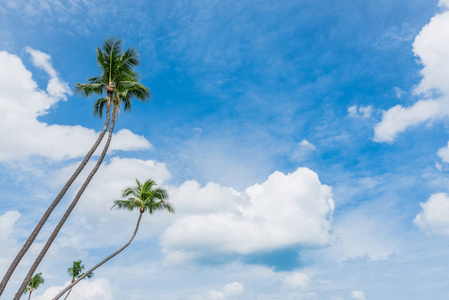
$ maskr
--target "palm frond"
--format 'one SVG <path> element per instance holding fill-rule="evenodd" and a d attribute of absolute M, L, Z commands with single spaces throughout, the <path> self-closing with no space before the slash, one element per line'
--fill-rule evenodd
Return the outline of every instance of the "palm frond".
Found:
<path fill-rule="evenodd" d="M 131 211 L 139 207 L 135 197 L 135 199 L 133 200 L 116 200 L 115 199 L 114 204 L 111 208 L 111 209 L 115 207 L 119 209 L 126 209 Z"/>
<path fill-rule="evenodd" d="M 93 108 L 93 114 L 101 118 L 103 116 L 103 112 L 107 105 L 107 100 L 106 96 L 95 101 Z"/>
<path fill-rule="evenodd" d="M 106 87 L 104 84 L 100 83 L 96 83 L 80 84 L 79 83 L 75 85 L 75 92 L 80 95 L 86 97 L 88 97 L 94 94 L 101 95 L 104 93 Z"/>
<path fill-rule="evenodd" d="M 168 197 L 168 194 L 166 190 L 160 187 L 155 188 L 157 184 L 154 180 L 148 179 L 143 184 L 138 180 L 136 178 L 136 186 L 127 188 L 123 191 L 122 196 L 124 198 L 129 197 L 125 200 L 118 200 L 114 201 L 114 207 L 131 210 L 138 209 L 143 211 L 147 210 L 151 215 L 154 211 L 161 210 L 166 210 L 174 214 L 174 208 L 172 204 L 167 201 Z"/>

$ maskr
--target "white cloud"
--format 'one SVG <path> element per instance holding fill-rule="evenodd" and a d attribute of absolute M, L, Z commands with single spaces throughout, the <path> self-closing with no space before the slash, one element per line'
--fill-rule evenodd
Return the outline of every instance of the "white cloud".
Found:
<path fill-rule="evenodd" d="M 244 193 L 240 193 L 232 188 L 227 187 L 223 187 L 218 184 L 211 182 L 208 183 L 202 188 L 199 183 L 193 180 L 186 181 L 178 187 L 170 187 L 170 199 L 176 206 L 177 214 L 190 215 L 195 214 L 224 213 L 228 212 L 233 213 L 239 211 L 239 205 L 248 204 L 250 199 L 246 199 Z"/>
<path fill-rule="evenodd" d="M 51 78 L 57 77 L 57 73 L 55 69 L 53 68 L 50 55 L 49 55 L 38 50 L 33 49 L 30 47 L 26 47 L 25 50 L 31 55 L 33 63 L 36 67 L 40 68 L 46 72 Z"/>
<path fill-rule="evenodd" d="M 148 149 L 152 149 L 153 145 L 144 137 L 133 133 L 127 129 L 120 129 L 117 133 L 113 134 L 113 137 L 108 151 L 120 150 L 127 151 L 131 151 Z M 106 144 L 106 139 L 104 139 L 101 144 L 97 151 L 99 153 L 103 149 L 105 142 Z"/>
<path fill-rule="evenodd" d="M 381 221 L 376 219 L 371 216 L 368 216 L 357 210 L 351 212 L 347 212 L 345 216 L 339 220 L 338 225 L 336 225 L 330 242 L 331 246 L 323 251 L 334 260 L 339 262 L 360 258 L 366 258 L 372 260 L 384 260 L 397 251 L 397 241 L 391 237 L 387 225 L 381 223 Z"/>
<path fill-rule="evenodd" d="M 358 290 L 354 290 L 350 295 L 351 299 L 360 300 L 366 300 L 366 298 L 363 291 Z"/>
<path fill-rule="evenodd" d="M 316 150 L 316 147 L 306 139 L 303 139 L 301 142 L 297 143 L 297 147 L 295 147 L 291 153 L 291 159 L 294 161 L 302 161 L 306 159 L 310 156 L 312 152 Z"/>
<path fill-rule="evenodd" d="M 449 42 L 449 11 L 444 12 L 436 15 L 431 20 L 416 37 L 413 46 L 413 50 L 415 54 L 420 60 L 423 66 L 421 71 L 422 79 L 419 85 L 415 88 L 415 93 L 423 95 L 427 97 L 432 97 L 436 92 L 441 95 L 433 99 L 424 99 L 407 108 L 397 105 L 383 113 L 382 121 L 375 126 L 375 135 L 374 140 L 381 142 L 392 142 L 396 138 L 398 134 L 413 126 L 432 120 L 440 119 L 449 115 L 449 86 L 446 81 L 449 76 L 449 60 L 447 54 L 447 50 Z M 440 6 L 448 8 L 448 0 L 440 1 Z"/>
<path fill-rule="evenodd" d="M 449 163 L 449 143 L 448 141 L 448 145 L 445 147 L 439 149 L 438 151 L 438 155 L 444 162 Z"/>
<path fill-rule="evenodd" d="M 33 64 L 37 67 L 45 71 L 51 78 L 48 83 L 47 87 L 47 91 L 49 95 L 60 99 L 66 100 L 66 94 L 71 95 L 72 93 L 67 83 L 60 79 L 55 69 L 53 68 L 50 55 L 49 55 L 38 50 L 33 49 L 30 47 L 26 47 L 26 52 L 30 54 L 32 59 Z"/>
<path fill-rule="evenodd" d="M 106 300 L 113 300 L 113 288 L 110 284 L 108 280 L 103 278 L 94 279 L 84 280 L 77 284 L 72 290 L 68 299 L 87 300 L 95 300 L 99 299 Z M 66 286 L 71 282 L 67 282 L 62 286 L 54 286 L 47 288 L 43 294 L 39 296 L 33 296 L 32 298 L 35 300 L 46 300 L 51 299 L 55 296 Z M 35 293 L 39 293 L 38 289 Z"/>
<path fill-rule="evenodd" d="M 247 254 L 259 251 L 277 249 L 297 244 L 310 245 L 325 245 L 329 239 L 333 206 L 331 187 L 321 184 L 316 173 L 306 168 L 300 168 L 293 173 L 285 174 L 275 171 L 265 182 L 248 187 L 244 193 L 239 194 L 228 189 L 216 189 L 217 193 L 213 198 L 215 210 L 210 212 L 198 212 L 186 217 L 182 217 L 166 230 L 161 237 L 161 243 L 166 251 L 207 252 L 217 252 Z M 190 194 L 186 194 L 185 199 L 197 199 L 198 187 Z M 206 206 L 208 198 L 194 201 L 203 201 Z M 229 206 L 229 202 L 236 203 L 233 208 Z M 180 202 L 174 202 L 176 206 Z"/>
<path fill-rule="evenodd" d="M 417 125 L 434 118 L 440 118 L 449 114 L 449 109 L 446 103 L 441 98 L 436 100 L 423 100 L 419 101 L 409 108 L 405 108 L 401 105 L 397 105 L 383 113 L 382 121 L 375 126 L 375 135 L 374 140 L 380 142 L 391 142 L 395 140 L 398 134 L 404 131 L 411 126 Z"/>
<path fill-rule="evenodd" d="M 399 88 L 400 87 L 395 87 L 395 93 L 397 98 L 401 98 L 403 94 L 407 93 Z"/>
<path fill-rule="evenodd" d="M 417 226 L 422 229 L 429 232 L 438 233 L 449 235 L 449 195 L 442 193 L 434 194 L 424 203 L 420 203 L 422 210 L 415 218 L 413 222 Z"/>
<path fill-rule="evenodd" d="M 348 110 L 349 116 L 353 118 L 360 118 L 365 119 L 370 118 L 374 110 L 372 106 L 360 106 L 358 109 L 356 105 L 354 105 L 348 108 Z"/>
<path fill-rule="evenodd" d="M 232 282 L 227 284 L 220 290 L 213 289 L 208 291 L 205 296 L 197 295 L 195 295 L 187 297 L 188 299 L 193 300 L 222 300 L 231 299 L 235 296 L 241 295 L 244 291 L 244 288 L 242 284 L 238 282 Z"/>
<path fill-rule="evenodd" d="M 40 90 L 32 77 L 31 72 L 26 69 L 19 57 L 3 51 L 0 55 L 0 140 L 8 142 L 0 143 L 0 161 L 18 160 L 33 156 L 39 156 L 53 160 L 59 160 L 84 156 L 96 139 L 97 133 L 93 130 L 79 126 L 51 125 L 38 121 L 38 117 L 47 114 L 49 109 L 61 100 L 65 100 L 70 91 L 64 82 L 57 77 L 52 77 L 48 83 L 47 92 Z M 117 140 L 112 142 L 111 148 L 117 150 L 134 150 L 151 148 L 151 144 L 144 138 L 136 135 L 128 130 L 122 130 L 114 136 Z M 35 65 L 43 69 L 52 76 L 58 75 L 51 65 L 49 55 L 29 48 L 26 50 L 32 54 Z"/>
<path fill-rule="evenodd" d="M 304 139 L 299 143 L 298 144 L 299 148 L 305 150 L 316 150 L 316 147 L 307 140 L 305 139 Z"/>
<path fill-rule="evenodd" d="M 2 233 L 0 236 L 0 240 L 4 241 L 5 240 L 9 238 L 12 232 L 15 222 L 20 218 L 20 214 L 19 212 L 14 210 L 15 211 L 9 211 L 0 216 L 0 232 Z"/>
<path fill-rule="evenodd" d="M 289 274 L 285 276 L 285 277 L 282 281 L 282 285 L 284 288 L 291 289 L 304 289 L 308 287 L 310 283 L 310 278 L 305 273 L 301 272 L 293 272 Z"/>
<path fill-rule="evenodd" d="M 14 225 L 21 216 L 19 212 L 14 210 L 15 211 L 8 211 L 1 215 L 0 216 L 0 253 L 3 253 L 0 257 L 0 274 L 3 274 L 3 270 L 10 261 L 18 249 L 17 241 L 15 239 L 11 239 L 11 235 L 13 231 Z"/>
<path fill-rule="evenodd" d="M 448 9 L 449 9 L 449 0 L 440 0 L 438 5 L 441 7 Z"/>

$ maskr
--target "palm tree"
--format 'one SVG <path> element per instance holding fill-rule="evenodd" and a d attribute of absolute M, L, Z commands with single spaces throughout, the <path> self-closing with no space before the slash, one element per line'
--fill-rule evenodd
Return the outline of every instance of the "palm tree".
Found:
<path fill-rule="evenodd" d="M 72 283 L 78 278 L 84 274 L 82 271 L 83 271 L 84 267 L 81 260 L 77 260 L 79 261 L 73 261 L 73 263 L 72 267 L 69 267 L 68 270 L 69 276 L 72 278 L 71 283 Z M 85 276 L 88 278 L 89 278 L 93 277 L 93 273 L 89 273 Z M 72 289 L 69 289 L 69 290 L 65 298 L 63 299 L 65 300 L 67 299 Z"/>
<path fill-rule="evenodd" d="M 15 296 L 14 300 L 19 300 L 21 294 L 30 278 L 37 268 L 53 242 L 60 230 L 100 166 L 108 150 L 111 140 L 116 118 L 122 105 L 125 111 L 131 111 L 131 100 L 135 98 L 143 102 L 151 98 L 149 89 L 138 82 L 139 77 L 133 68 L 139 65 L 138 53 L 135 49 L 130 48 L 123 52 L 120 39 L 110 38 L 104 41 L 102 49 L 97 48 L 97 61 L 103 73 L 101 76 L 95 76 L 88 79 L 89 84 L 76 84 L 76 91 L 82 95 L 87 97 L 94 94 L 102 95 L 106 91 L 107 97 L 100 98 L 95 102 L 94 109 L 94 114 L 101 116 L 105 107 L 109 116 L 111 103 L 113 106 L 111 122 L 106 143 L 102 152 L 96 164 L 86 179 L 70 205 L 57 225 L 30 269 L 21 286 Z"/>
<path fill-rule="evenodd" d="M 27 240 L 9 267 L 2 280 L 0 283 L 0 296 L 1 296 L 8 282 L 16 268 L 34 241 L 47 220 L 55 208 L 59 203 L 67 191 L 87 164 L 91 157 L 98 147 L 104 136 L 108 128 L 110 121 L 110 105 L 107 105 L 107 111 L 105 123 L 103 128 L 94 144 L 85 156 L 83 160 L 45 212 Z M 103 47 L 105 53 L 103 53 L 101 49 L 97 49 L 97 53 L 101 53 L 103 58 L 112 58 L 117 59 L 117 55 L 113 51 L 116 47 L 112 46 L 112 40 L 106 40 Z M 90 86 L 86 86 L 81 94 L 88 96 L 95 91 L 96 92 L 103 92 L 104 87 L 96 86 L 96 90 L 91 84 Z M 113 96 L 113 88 L 108 85 L 107 94 L 108 103 L 110 103 Z M 94 104 L 94 114 L 98 114 L 96 107 L 98 106 Z M 136 57 L 132 57 L 132 61 L 136 59 Z M 104 74 L 106 72 L 103 67 Z"/>
<path fill-rule="evenodd" d="M 137 223 L 131 239 L 123 246 L 112 254 L 90 269 L 58 294 L 53 300 L 59 299 L 66 291 L 70 289 L 90 273 L 121 252 L 132 242 L 138 230 L 143 213 L 147 211 L 151 214 L 158 210 L 166 210 L 174 214 L 174 207 L 168 200 L 168 194 L 163 188 L 155 188 L 156 184 L 153 180 L 147 180 L 143 185 L 136 179 L 137 186 L 133 187 L 129 187 L 124 190 L 122 194 L 122 198 L 128 198 L 125 200 L 115 200 L 112 208 L 116 207 L 119 209 L 126 209 L 132 211 L 138 208 L 139 212 L 139 215 Z"/>
<path fill-rule="evenodd" d="M 42 284 L 44 284 L 44 278 L 42 277 L 42 273 L 37 273 L 39 274 L 35 274 L 30 280 L 24 292 L 25 295 L 29 290 L 29 295 L 28 300 L 32 297 L 31 296 L 32 292 L 36 289 Z"/>

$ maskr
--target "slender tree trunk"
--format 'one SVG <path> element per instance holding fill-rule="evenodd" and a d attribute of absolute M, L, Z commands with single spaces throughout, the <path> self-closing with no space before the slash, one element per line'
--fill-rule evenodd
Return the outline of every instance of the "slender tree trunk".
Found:
<path fill-rule="evenodd" d="M 31 289 L 29 295 L 28 300 L 30 300 L 32 292 L 32 291 Z"/>
<path fill-rule="evenodd" d="M 72 288 L 70 288 L 65 298 L 63 299 L 66 300 L 71 292 Z M 71 282 L 72 284 L 75 280 L 75 279 L 74 277 Z"/>
<path fill-rule="evenodd" d="M 108 138 L 103 150 L 95 166 L 90 173 L 83 184 L 70 205 L 59 222 L 44 246 L 22 283 L 13 300 L 19 300 L 21 295 L 24 291 L 29 281 L 37 268 L 50 247 L 52 243 L 55 239 L 61 228 L 67 219 L 83 193 L 100 166 L 105 156 L 111 141 L 112 137 L 113 130 L 115 123 L 116 111 L 116 107 L 114 106 L 110 128 L 109 129 Z"/>
<path fill-rule="evenodd" d="M 72 288 L 70 288 L 65 298 L 63 299 L 66 300 L 71 292 Z"/>
<path fill-rule="evenodd" d="M 11 276 L 25 254 L 28 250 L 32 244 L 45 223 L 54 209 L 58 204 L 69 188 L 75 180 L 86 165 L 89 160 L 99 145 L 103 138 L 106 132 L 109 125 L 110 119 L 110 105 L 107 105 L 107 115 L 105 123 L 103 128 L 100 134 L 95 143 L 86 155 L 83 160 L 57 196 L 48 208 L 37 225 L 36 226 L 24 245 L 15 258 L 4 276 L 0 284 L 0 296 L 1 296 Z"/>
<path fill-rule="evenodd" d="M 67 290 L 71 289 L 80 281 L 89 274 L 105 263 L 112 258 L 124 250 L 131 243 L 135 236 L 136 236 L 143 213 L 141 209 L 139 216 L 134 232 L 130 240 L 123 246 L 115 252 L 93 267 L 87 271 L 74 282 L 72 283 L 64 289 L 56 296 L 51 300 L 56 300 L 60 298 Z"/>
<path fill-rule="evenodd" d="M 65 297 L 64 300 L 65 300 L 69 297 L 70 293 L 72 290 L 71 288 Z M 71 284 L 72 283 L 76 282 L 75 281 L 75 276 L 74 278 L 73 276 Z"/>

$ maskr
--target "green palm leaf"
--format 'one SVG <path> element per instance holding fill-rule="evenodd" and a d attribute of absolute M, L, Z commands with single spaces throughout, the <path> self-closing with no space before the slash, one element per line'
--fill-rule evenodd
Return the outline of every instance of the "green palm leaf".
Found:
<path fill-rule="evenodd" d="M 122 197 L 127 199 L 121 200 L 115 200 L 112 208 L 125 209 L 132 211 L 133 210 L 138 209 L 142 212 L 147 211 L 151 214 L 155 211 L 160 210 L 166 210 L 174 214 L 174 207 L 168 200 L 168 195 L 165 189 L 155 186 L 158 185 L 154 181 L 150 179 L 144 182 L 143 184 L 136 179 L 136 186 L 127 188 L 122 192 Z"/>

